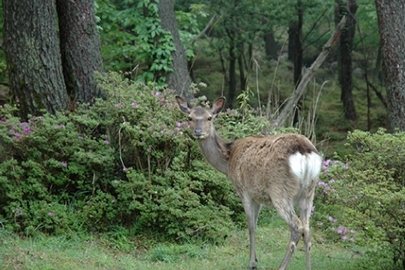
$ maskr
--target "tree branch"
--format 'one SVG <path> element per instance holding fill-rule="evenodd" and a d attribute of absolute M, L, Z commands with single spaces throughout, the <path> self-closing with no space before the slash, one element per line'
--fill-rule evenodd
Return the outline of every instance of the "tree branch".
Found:
<path fill-rule="evenodd" d="M 211 28 L 212 24 L 213 24 L 216 17 L 216 15 L 214 14 L 206 26 L 199 34 L 189 41 L 187 45 L 185 46 L 185 50 L 186 50 L 195 42 L 209 29 Z"/>
<path fill-rule="evenodd" d="M 322 64 L 331 50 L 331 49 L 339 39 L 341 32 L 346 22 L 346 15 L 341 20 L 333 34 L 324 46 L 322 51 L 312 65 L 306 71 L 303 75 L 301 80 L 299 84 L 296 88 L 294 92 L 292 97 L 290 98 L 278 117 L 276 121 L 279 126 L 284 126 L 287 119 L 294 110 L 294 108 L 301 97 L 304 91 L 306 86 L 315 73 L 319 68 Z"/>
<path fill-rule="evenodd" d="M 387 107 L 387 103 L 384 97 L 380 91 L 370 82 L 367 76 L 365 76 L 365 79 L 368 86 L 372 89 L 383 104 L 386 109 Z"/>
<path fill-rule="evenodd" d="M 303 39 L 303 43 L 304 43 L 309 35 L 313 32 L 319 21 L 320 21 L 327 11 L 327 9 L 324 10 L 324 11 L 313 24 L 312 26 Z"/>

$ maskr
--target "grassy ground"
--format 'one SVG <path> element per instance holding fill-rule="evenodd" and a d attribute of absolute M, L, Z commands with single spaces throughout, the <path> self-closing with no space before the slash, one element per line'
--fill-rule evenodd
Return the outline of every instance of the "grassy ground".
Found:
<path fill-rule="evenodd" d="M 33 238 L 20 238 L 14 235 L 0 231 L 0 269 L 61 269 L 145 269 L 168 270 L 193 269 L 210 270 L 246 269 L 248 261 L 248 242 L 246 230 L 237 230 L 222 245 L 196 244 L 177 245 L 173 244 L 159 244 L 147 249 L 140 249 L 135 246 L 128 251 L 110 247 L 98 238 L 91 239 L 58 237 L 40 236 Z M 273 224 L 259 227 L 257 234 L 257 250 L 259 262 L 259 269 L 277 269 L 285 250 L 289 236 L 284 224 L 279 220 Z M 313 269 L 337 269 L 344 270 L 357 269 L 364 257 L 351 249 L 347 249 L 335 244 L 322 243 L 318 240 L 319 236 L 314 232 L 314 241 L 312 253 L 312 263 Z M 305 258 L 301 242 L 289 265 L 289 269 L 305 269 Z"/>

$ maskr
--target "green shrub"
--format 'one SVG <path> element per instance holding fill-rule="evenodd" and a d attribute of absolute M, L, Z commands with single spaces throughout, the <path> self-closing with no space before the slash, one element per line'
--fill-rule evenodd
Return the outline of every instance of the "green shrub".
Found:
<path fill-rule="evenodd" d="M 108 94 L 107 100 L 98 100 L 91 106 L 84 104 L 78 107 L 74 113 L 45 114 L 40 117 L 31 117 L 25 123 L 15 116 L 16 109 L 7 105 L 0 111 L 0 222 L 5 228 L 30 235 L 39 231 L 55 234 L 62 233 L 66 234 L 81 231 L 93 231 L 102 232 L 118 226 L 126 227 L 134 234 L 150 234 L 157 237 L 180 239 L 195 237 L 212 241 L 221 241 L 229 232 L 235 222 L 243 219 L 243 209 L 228 179 L 205 162 L 197 145 L 190 135 L 185 117 L 180 111 L 171 91 L 125 80 L 118 74 L 112 73 L 101 79 L 100 85 Z M 240 115 L 237 111 L 223 113 L 218 119 L 220 129 L 226 137 L 231 138 L 259 133 L 266 120 L 248 120 L 239 123 Z"/>
<path fill-rule="evenodd" d="M 381 256 L 393 257 L 394 265 L 401 264 L 405 266 L 405 183 L 405 150 L 404 146 L 405 138 L 405 133 L 390 134 L 381 129 L 375 133 L 356 131 L 348 134 L 348 146 L 353 148 L 354 154 L 346 157 L 346 163 L 325 161 L 324 172 L 322 176 L 322 181 L 318 183 L 317 195 L 315 205 L 321 209 L 315 216 L 316 223 L 320 221 L 319 213 L 331 213 L 330 216 L 342 222 L 341 226 L 356 228 L 356 243 L 368 246 L 371 253 L 378 252 L 378 256 L 370 256 L 369 267 L 377 263 L 376 258 L 381 261 Z M 381 247 L 384 247 L 384 252 L 381 252 Z"/>

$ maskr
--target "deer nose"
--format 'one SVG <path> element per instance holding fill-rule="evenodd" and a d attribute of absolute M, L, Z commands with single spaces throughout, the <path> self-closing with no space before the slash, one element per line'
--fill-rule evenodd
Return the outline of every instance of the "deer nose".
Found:
<path fill-rule="evenodd" d="M 202 135 L 202 129 L 200 128 L 196 128 L 194 131 L 195 136 L 199 137 L 200 136 Z"/>

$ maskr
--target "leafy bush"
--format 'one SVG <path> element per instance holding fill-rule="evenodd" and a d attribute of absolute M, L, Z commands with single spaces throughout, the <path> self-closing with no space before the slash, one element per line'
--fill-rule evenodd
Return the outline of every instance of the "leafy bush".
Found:
<path fill-rule="evenodd" d="M 16 108 L 5 106 L 0 113 L 0 222 L 5 228 L 30 235 L 38 231 L 50 233 L 74 233 L 78 231 L 106 231 L 115 226 L 125 226 L 134 234 L 149 233 L 155 236 L 179 239 L 194 237 L 216 241 L 221 241 L 228 233 L 234 222 L 243 219 L 243 210 L 229 180 L 205 162 L 196 143 L 191 138 L 185 117 L 178 108 L 173 93 L 166 89 L 156 89 L 154 85 L 139 84 L 124 80 L 119 75 L 112 73 L 104 77 L 99 85 L 110 95 L 107 100 L 98 100 L 93 106 L 83 104 L 73 113 L 44 114 L 40 117 L 30 117 L 26 123 L 14 116 Z M 248 119 L 241 124 L 235 121 L 241 117 L 236 110 L 219 116 L 220 129 L 227 131 L 226 136 L 232 138 L 241 135 L 231 132 L 239 130 L 253 134 L 259 133 L 259 120 L 254 120 L 250 126 Z"/>
<path fill-rule="evenodd" d="M 343 222 L 342 226 L 359 229 L 356 239 L 357 244 L 369 245 L 371 253 L 378 252 L 378 256 L 370 256 L 368 267 L 381 264 L 380 258 L 390 256 L 396 265 L 400 262 L 405 267 L 405 172 L 405 150 L 403 146 L 405 141 L 405 133 L 387 134 L 385 130 L 381 129 L 373 134 L 368 132 L 354 131 L 348 135 L 348 145 L 353 148 L 354 154 L 347 156 L 347 163 L 326 161 L 322 182 L 318 183 L 316 206 L 322 209 L 319 213 L 328 213 L 332 216 L 339 216 L 338 220 Z M 320 223 L 320 217 L 315 215 L 315 220 Z"/>

